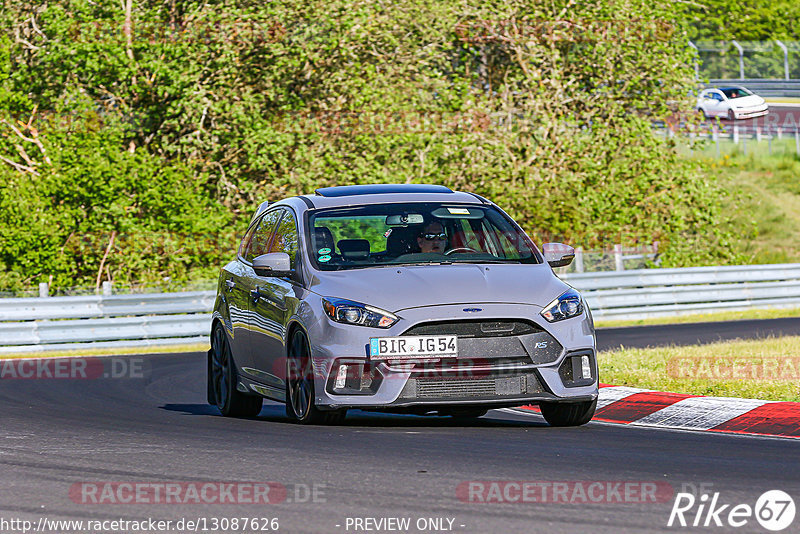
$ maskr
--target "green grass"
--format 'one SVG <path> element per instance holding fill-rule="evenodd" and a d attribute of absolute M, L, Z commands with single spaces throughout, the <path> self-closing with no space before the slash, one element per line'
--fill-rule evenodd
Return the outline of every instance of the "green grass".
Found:
<path fill-rule="evenodd" d="M 800 317 L 800 308 L 773 308 L 771 309 L 757 309 L 737 311 L 730 311 L 711 313 L 664 317 L 627 320 L 595 319 L 595 325 L 599 328 L 656 325 L 664 324 L 693 323 L 728 321 L 756 319 L 771 319 L 789 317 Z"/>
<path fill-rule="evenodd" d="M 800 98 L 794 97 L 764 97 L 764 100 L 769 103 L 773 103 L 777 104 L 782 103 L 800 103 Z"/>
<path fill-rule="evenodd" d="M 762 399 L 778 401 L 800 401 L 800 337 L 790 336 L 755 340 L 723 342 L 705 345 L 636 349 L 627 348 L 599 353 L 600 378 L 603 383 L 686 394 Z M 734 375 L 740 378 L 716 378 Z"/>
<path fill-rule="evenodd" d="M 75 357 L 87 357 L 121 355 L 155 354 L 166 353 L 204 352 L 209 350 L 209 343 L 196 343 L 192 344 L 134 347 L 124 348 L 113 348 L 70 350 L 59 350 L 43 352 L 24 352 L 4 354 L 0 354 L 0 359 L 25 358 Z"/>
<path fill-rule="evenodd" d="M 744 227 L 751 227 L 754 222 L 758 234 L 749 236 L 744 246 L 752 264 L 800 262 L 800 156 L 797 155 L 794 137 L 785 137 L 781 140 L 773 139 L 771 153 L 768 141 L 747 140 L 746 150 L 741 142 L 737 145 L 726 139 L 720 141 L 719 156 L 714 142 L 705 142 L 694 150 L 682 149 L 687 156 L 703 160 L 710 172 L 714 173 L 730 193 L 728 209 L 733 216 L 734 224 Z"/>

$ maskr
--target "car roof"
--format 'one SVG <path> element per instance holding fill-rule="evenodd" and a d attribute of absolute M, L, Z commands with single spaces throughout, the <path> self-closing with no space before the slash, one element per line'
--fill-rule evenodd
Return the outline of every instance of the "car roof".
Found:
<path fill-rule="evenodd" d="M 730 85 L 714 87 L 708 87 L 704 92 L 709 92 L 714 91 L 720 93 L 724 95 L 724 91 L 729 90 L 742 90 L 750 92 L 753 92 L 742 86 Z"/>
<path fill-rule="evenodd" d="M 313 195 L 309 194 L 286 198 L 277 202 L 266 201 L 261 204 L 251 219 L 251 224 L 265 211 L 269 208 L 281 206 L 293 207 L 298 213 L 311 209 L 358 206 L 391 203 L 418 202 L 442 202 L 463 204 L 490 205 L 490 201 L 479 195 L 465 192 L 455 191 L 443 186 L 428 184 L 370 184 L 321 188 L 317 189 Z"/>
<path fill-rule="evenodd" d="M 315 191 L 315 195 L 326 197 L 332 197 L 353 196 L 377 194 L 402 193 L 454 193 L 451 189 L 442 185 L 422 184 L 367 184 L 363 185 L 356 185 L 320 188 Z"/>
<path fill-rule="evenodd" d="M 371 185 L 342 186 L 318 189 L 314 194 L 308 194 L 286 199 L 274 204 L 265 203 L 258 209 L 257 214 L 274 205 L 290 205 L 301 211 L 312 209 L 393 203 L 416 202 L 441 202 L 465 204 L 492 204 L 488 200 L 476 194 L 456 191 L 442 186 L 423 184 L 375 184 Z"/>

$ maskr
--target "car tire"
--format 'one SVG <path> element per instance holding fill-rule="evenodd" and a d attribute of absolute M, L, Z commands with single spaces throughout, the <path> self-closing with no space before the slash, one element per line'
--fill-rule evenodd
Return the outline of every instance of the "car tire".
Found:
<path fill-rule="evenodd" d="M 208 378 L 209 383 L 208 387 L 209 397 L 218 408 L 224 417 L 256 417 L 262 409 L 263 400 L 261 396 L 244 394 L 237 390 L 238 380 L 238 375 L 228 339 L 223 327 L 220 323 L 216 323 L 212 331 L 211 342 L 211 349 L 209 353 Z"/>
<path fill-rule="evenodd" d="M 314 403 L 315 394 L 313 364 L 311 358 L 308 338 L 302 330 L 297 330 L 292 336 L 288 351 L 286 381 L 286 414 L 292 420 L 301 424 L 325 424 L 332 425 L 339 424 L 346 418 L 347 409 L 322 411 Z"/>
<path fill-rule="evenodd" d="M 541 412 L 545 419 L 550 425 L 555 427 L 578 426 L 588 423 L 592 418 L 596 410 L 597 400 L 575 403 L 556 403 L 546 402 L 540 404 Z"/>
<path fill-rule="evenodd" d="M 735 115 L 734 111 L 731 109 L 730 108 L 727 112 L 727 119 L 730 121 L 735 121 L 736 118 Z"/>
<path fill-rule="evenodd" d="M 702 114 L 703 118 L 706 119 L 706 120 L 711 118 L 710 115 L 708 115 L 704 109 L 700 107 L 698 107 L 697 110 L 697 112 Z"/>

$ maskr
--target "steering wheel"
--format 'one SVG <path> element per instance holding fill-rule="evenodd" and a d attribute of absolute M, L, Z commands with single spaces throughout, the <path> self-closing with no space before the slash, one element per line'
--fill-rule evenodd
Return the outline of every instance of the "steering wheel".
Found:
<path fill-rule="evenodd" d="M 449 255 L 453 253 L 460 252 L 458 253 L 467 252 L 478 253 L 478 251 L 472 248 L 468 247 L 456 247 L 445 252 L 444 255 Z"/>

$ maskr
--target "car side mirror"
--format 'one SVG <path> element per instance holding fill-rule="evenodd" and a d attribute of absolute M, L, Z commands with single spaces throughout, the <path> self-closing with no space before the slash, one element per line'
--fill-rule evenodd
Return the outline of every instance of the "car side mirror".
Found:
<path fill-rule="evenodd" d="M 290 256 L 284 252 L 275 252 L 261 255 L 257 257 L 253 260 L 253 268 L 257 276 L 266 277 L 271 277 L 291 276 L 295 273 L 291 269 L 291 263 Z"/>
<path fill-rule="evenodd" d="M 575 254 L 573 247 L 560 243 L 546 243 L 542 245 L 542 251 L 545 259 L 551 267 L 561 267 L 569 265 L 574 258 Z"/>

